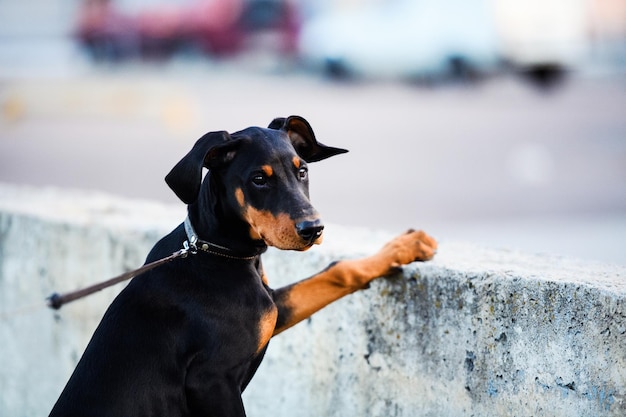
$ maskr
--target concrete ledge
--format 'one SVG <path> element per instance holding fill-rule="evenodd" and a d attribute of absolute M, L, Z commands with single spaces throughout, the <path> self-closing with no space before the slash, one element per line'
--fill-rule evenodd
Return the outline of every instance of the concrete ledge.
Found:
<path fill-rule="evenodd" d="M 435 262 L 407 267 L 403 276 L 377 282 L 371 289 L 340 301 L 315 316 L 307 323 L 275 338 L 266 361 L 246 395 L 248 402 L 260 408 L 258 415 L 267 415 L 274 410 L 304 410 L 297 415 L 316 416 L 578 416 L 625 415 L 626 359 L 626 289 L 624 268 L 578 262 L 566 259 L 482 249 L 469 245 L 444 242 Z"/>
<path fill-rule="evenodd" d="M 624 416 L 626 412 L 626 268 L 547 256 L 485 249 L 443 240 L 435 261 L 406 267 L 403 274 L 377 282 L 370 288 L 331 305 L 306 322 L 273 339 L 265 361 L 244 396 L 249 416 L 509 416 Z M 46 415 L 62 388 L 105 309 L 121 287 L 114 288 L 69 305 L 56 314 L 44 308 L 42 300 L 53 291 L 73 290 L 140 265 L 154 241 L 182 221 L 184 208 L 114 198 L 99 194 L 0 186 L 0 411 L 0 415 L 23 416 Z M 306 253 L 270 251 L 263 260 L 274 288 L 307 276 L 339 258 L 359 256 L 373 251 L 385 241 L 387 234 L 330 226 L 325 244 Z"/>

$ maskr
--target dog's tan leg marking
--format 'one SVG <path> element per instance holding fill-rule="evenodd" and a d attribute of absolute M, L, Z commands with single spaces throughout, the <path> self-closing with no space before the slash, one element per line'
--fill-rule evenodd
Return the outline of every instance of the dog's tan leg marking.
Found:
<path fill-rule="evenodd" d="M 267 344 L 274 333 L 278 315 L 278 311 L 276 307 L 272 306 L 273 307 L 264 313 L 260 321 L 258 330 L 259 334 L 259 340 L 256 353 L 258 354 Z"/>
<path fill-rule="evenodd" d="M 310 316 L 327 305 L 344 296 L 366 287 L 372 280 L 395 272 L 400 266 L 416 261 L 423 261 L 431 259 L 436 252 L 437 244 L 435 240 L 423 232 L 411 230 L 387 243 L 379 252 L 369 257 L 356 260 L 348 260 L 340 261 L 312 277 L 274 291 L 274 298 L 279 314 L 277 326 L 274 331 L 274 335 L 278 334 Z"/>

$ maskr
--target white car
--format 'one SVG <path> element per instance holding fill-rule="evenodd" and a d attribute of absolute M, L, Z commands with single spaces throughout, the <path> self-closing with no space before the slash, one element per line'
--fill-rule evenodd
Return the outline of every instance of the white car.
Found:
<path fill-rule="evenodd" d="M 302 29 L 299 46 L 301 57 L 310 65 L 337 74 L 346 74 L 369 77 L 434 77 L 450 75 L 462 75 L 467 72 L 489 72 L 497 68 L 501 56 L 493 17 L 487 0 L 404 0 L 323 13 L 305 23 Z"/>

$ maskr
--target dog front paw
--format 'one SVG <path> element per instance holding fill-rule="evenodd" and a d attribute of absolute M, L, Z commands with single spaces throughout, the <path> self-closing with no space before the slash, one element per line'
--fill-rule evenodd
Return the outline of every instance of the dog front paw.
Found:
<path fill-rule="evenodd" d="M 415 261 L 426 261 L 432 259 L 436 253 L 438 244 L 435 239 L 422 231 L 416 231 L 411 229 L 405 233 L 395 238 L 386 244 L 381 250 L 378 255 L 387 261 L 389 266 L 389 273 L 392 273 L 402 266 Z"/>
<path fill-rule="evenodd" d="M 425 261 L 433 258 L 437 249 L 437 241 L 422 231 L 409 230 L 405 233 L 393 239 L 383 246 L 381 250 L 369 257 L 357 260 L 344 260 L 330 267 L 328 271 L 335 271 L 338 286 L 349 288 L 353 291 L 364 288 L 373 280 L 377 278 L 394 274 L 400 271 L 402 266 L 415 261 Z"/>

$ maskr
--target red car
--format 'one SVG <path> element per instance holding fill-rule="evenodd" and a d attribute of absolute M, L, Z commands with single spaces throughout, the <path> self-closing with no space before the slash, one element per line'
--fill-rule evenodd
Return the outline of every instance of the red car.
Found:
<path fill-rule="evenodd" d="M 295 52 L 299 24 L 294 6 L 289 1 L 273 0 L 195 0 L 175 4 L 142 9 L 135 13 L 120 11 L 111 0 L 85 0 L 79 12 L 76 36 L 95 58 L 112 60 L 135 56 L 150 56 L 167 57 L 178 50 L 191 49 L 214 55 L 226 55 L 242 51 L 252 37 L 262 32 L 273 32 L 279 43 L 278 48 L 285 53 Z"/>

